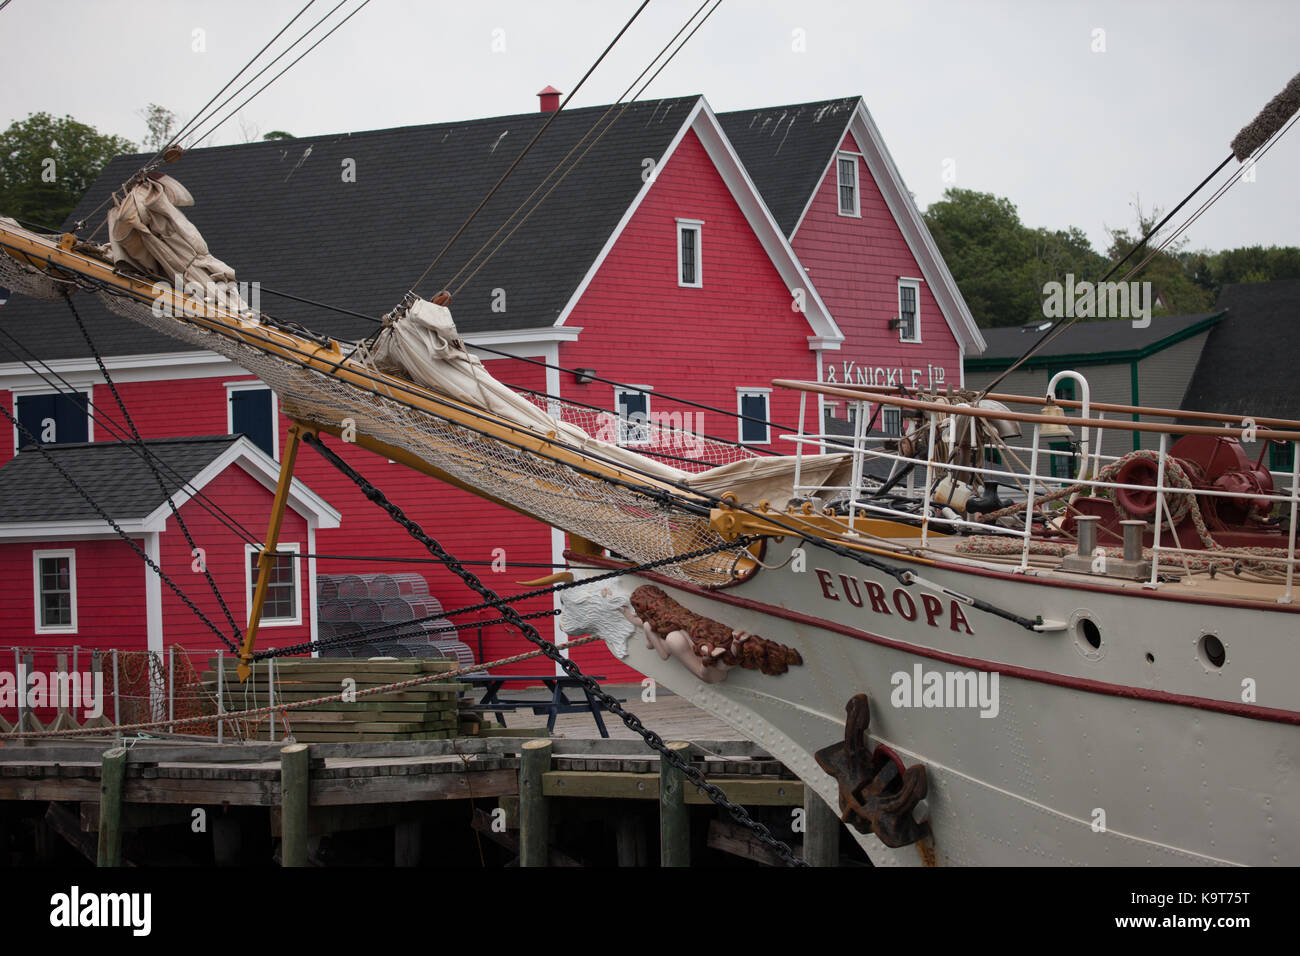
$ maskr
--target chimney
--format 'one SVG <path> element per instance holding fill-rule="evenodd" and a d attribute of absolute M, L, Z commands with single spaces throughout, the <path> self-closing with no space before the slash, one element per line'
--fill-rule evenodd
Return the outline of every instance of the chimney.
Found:
<path fill-rule="evenodd" d="M 560 102 L 561 92 L 556 89 L 549 85 L 537 94 L 540 101 L 540 106 L 539 111 L 543 113 L 553 112 L 558 110 Z"/>

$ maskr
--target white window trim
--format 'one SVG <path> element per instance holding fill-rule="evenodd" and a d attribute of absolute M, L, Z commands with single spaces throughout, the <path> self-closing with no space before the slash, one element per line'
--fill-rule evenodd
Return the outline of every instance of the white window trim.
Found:
<path fill-rule="evenodd" d="M 66 394 L 65 390 L 52 390 L 47 387 L 36 388 L 15 386 L 11 391 L 12 398 L 11 409 L 15 422 L 18 422 L 18 398 L 37 397 L 47 395 Z M 93 384 L 88 383 L 83 385 L 72 383 L 72 390 L 79 393 L 83 391 L 87 394 L 87 442 L 94 442 L 94 417 L 95 405 Z M 20 444 L 20 431 L 16 423 L 13 427 L 14 442 L 13 447 L 14 454 L 17 454 Z"/>
<path fill-rule="evenodd" d="M 704 221 L 678 218 L 675 222 L 677 252 L 675 266 L 678 286 L 688 288 L 702 288 L 702 234 Z M 684 227 L 694 228 L 696 237 L 695 246 L 696 281 L 692 283 L 682 282 L 682 231 Z"/>
<path fill-rule="evenodd" d="M 912 278 L 902 277 L 898 280 L 897 306 L 900 319 L 902 315 L 901 302 L 901 290 L 905 287 L 911 288 L 915 291 L 916 307 L 914 329 L 915 327 L 915 337 L 904 337 L 904 330 L 900 324 L 899 331 L 899 342 L 918 345 L 922 341 L 921 330 L 921 297 L 920 292 L 921 280 Z"/>
<path fill-rule="evenodd" d="M 736 386 L 737 396 L 737 413 L 743 416 L 743 398 L 748 396 L 761 395 L 765 398 L 768 423 L 765 427 L 765 433 L 762 440 L 745 440 L 744 435 L 744 427 L 746 423 L 744 419 L 737 419 L 738 435 L 738 442 L 743 445 L 763 445 L 771 443 L 771 432 L 770 419 L 771 415 L 770 402 L 771 388 L 754 387 L 752 388 Z"/>
<path fill-rule="evenodd" d="M 293 563 L 294 573 L 295 599 L 295 617 L 291 619 L 271 619 L 264 617 L 259 624 L 259 629 L 266 627 L 281 627 L 300 626 L 302 622 L 303 593 L 300 560 Z M 261 548 L 246 543 L 244 547 L 245 554 L 244 565 L 245 569 L 246 591 L 245 622 L 251 618 L 256 580 L 252 571 L 252 564 L 249 558 L 260 554 Z M 300 545 L 295 542 L 282 542 L 277 545 L 276 553 L 290 552 L 296 554 L 300 553 Z"/>
<path fill-rule="evenodd" d="M 226 390 L 227 434 L 234 434 L 233 415 L 233 393 L 237 391 L 269 390 L 271 395 L 270 411 L 272 422 L 273 453 L 272 458 L 278 462 L 280 458 L 278 394 L 258 379 L 254 381 L 236 381 L 223 383 Z"/>
<path fill-rule="evenodd" d="M 839 215 L 848 218 L 861 218 L 860 188 L 862 168 L 858 160 L 861 159 L 861 154 L 844 151 L 839 151 L 836 156 L 835 164 L 836 174 L 836 193 L 837 211 Z M 840 193 L 842 186 L 840 162 L 843 159 L 852 159 L 854 163 L 854 180 L 853 189 L 854 207 L 852 212 L 845 212 L 840 205 Z"/>
<path fill-rule="evenodd" d="M 630 385 L 623 386 L 614 386 L 614 403 L 613 407 L 618 425 L 618 444 L 624 447 L 642 447 L 653 444 L 653 439 L 648 437 L 646 441 L 625 441 L 623 421 L 630 422 L 630 419 L 625 419 L 619 410 L 621 405 L 620 398 L 621 394 L 644 394 L 646 399 L 646 421 L 645 426 L 648 434 L 651 421 L 651 395 L 654 387 L 646 385 Z"/>
<path fill-rule="evenodd" d="M 36 634 L 68 634 L 77 633 L 78 626 L 76 572 L 76 558 L 74 549 L 56 549 L 52 550 L 33 550 L 34 629 Z M 71 625 L 43 626 L 41 620 L 40 562 L 42 558 L 65 558 L 69 558 L 69 573 L 71 616 Z"/>

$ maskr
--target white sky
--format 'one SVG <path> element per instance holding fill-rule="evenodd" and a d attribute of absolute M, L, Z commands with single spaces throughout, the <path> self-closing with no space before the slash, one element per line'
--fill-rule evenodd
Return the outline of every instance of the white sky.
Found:
<path fill-rule="evenodd" d="M 834 2 L 830 0 L 727 0 L 651 87 L 647 96 L 703 93 L 716 111 L 862 94 L 922 209 L 942 194 L 944 162 L 951 159 L 957 185 L 1010 197 L 1028 226 L 1082 227 L 1100 252 L 1106 245 L 1105 226 L 1131 226 L 1133 201 L 1170 208 L 1227 154 L 1230 140 L 1300 68 L 1300 4 L 1292 0 L 1129 0 L 1115 3 L 1072 0 Z M 251 104 L 209 143 L 239 142 L 276 128 L 307 135 L 507 114 L 537 109 L 536 92 L 549 83 L 567 92 L 635 8 L 635 0 L 374 1 Z M 136 110 L 156 101 L 188 120 L 306 0 L 14 0 L 0 14 L 0 42 L 7 80 L 0 88 L 0 123 L 42 109 L 139 141 L 145 132 Z M 1300 243 L 1300 131 L 1293 131 L 1259 163 L 1254 182 L 1240 182 L 1191 228 L 1191 249 Z M 696 0 L 654 0 L 575 100 L 575 106 L 612 102 L 698 4 Z M 292 29 L 314 22 L 337 0 L 319 0 Z M 1105 52 L 1092 52 L 1096 29 L 1104 30 Z M 205 51 L 192 50 L 195 29 L 204 30 Z M 806 51 L 793 50 L 795 30 L 805 31 Z"/>

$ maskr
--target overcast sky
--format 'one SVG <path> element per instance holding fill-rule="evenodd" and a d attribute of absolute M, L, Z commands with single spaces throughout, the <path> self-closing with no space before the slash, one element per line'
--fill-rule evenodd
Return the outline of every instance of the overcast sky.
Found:
<path fill-rule="evenodd" d="M 1168 209 L 1228 154 L 1231 137 L 1300 69 L 1300 4 L 1293 0 L 1129 0 L 1113 3 L 1072 0 L 833 2 L 829 0 L 726 0 L 645 95 L 703 94 L 717 111 L 862 94 L 920 207 L 941 197 L 947 169 L 957 185 L 1009 197 L 1028 226 L 1082 227 L 1100 252 L 1106 246 L 1106 226 L 1131 226 L 1134 200 Z M 483 2 L 374 0 L 215 135 L 210 144 L 237 143 L 275 129 L 309 135 L 535 111 L 537 90 L 550 83 L 567 93 L 635 8 L 638 0 L 550 0 Z M 0 88 L 0 120 L 6 124 L 37 110 L 66 115 L 139 142 L 145 131 L 137 110 L 156 101 L 188 120 L 303 4 L 305 0 L 13 0 L 0 14 L 6 81 Z M 1300 132 L 1292 131 L 1258 164 L 1254 182 L 1240 182 L 1189 230 L 1190 247 L 1216 249 L 1252 244 L 1300 245 Z M 575 106 L 611 103 L 699 3 L 654 0 L 574 101 Z M 321 17 L 338 0 L 318 0 L 292 31 Z M 348 0 L 335 19 L 362 1 Z"/>

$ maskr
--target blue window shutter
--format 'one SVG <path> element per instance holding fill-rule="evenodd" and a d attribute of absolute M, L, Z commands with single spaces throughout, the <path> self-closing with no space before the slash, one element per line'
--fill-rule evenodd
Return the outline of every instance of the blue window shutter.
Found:
<path fill-rule="evenodd" d="M 268 455 L 274 457 L 274 434 L 275 422 L 272 412 L 272 394 L 270 389 L 239 389 L 230 391 L 232 433 L 245 435 L 256 445 Z"/>

